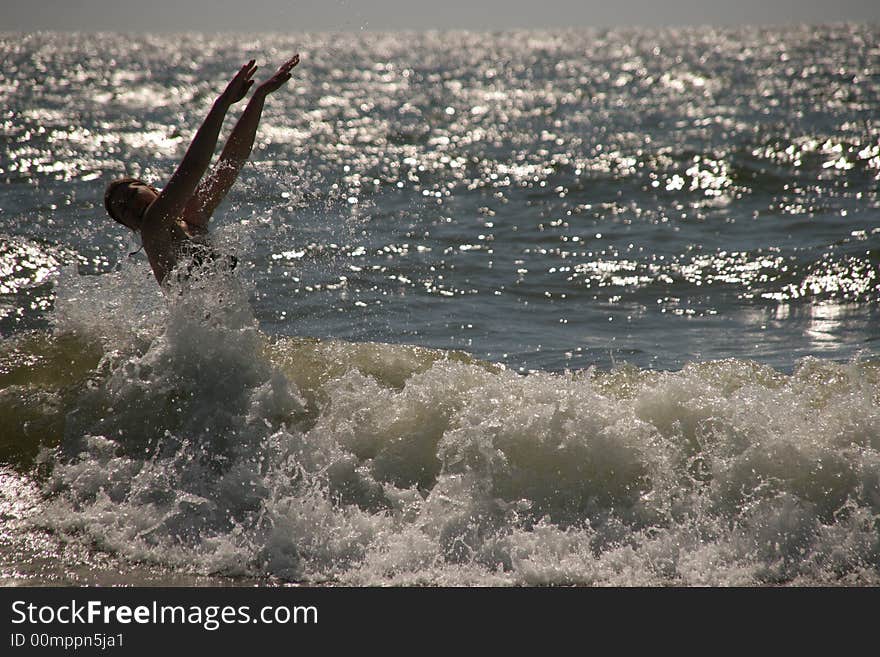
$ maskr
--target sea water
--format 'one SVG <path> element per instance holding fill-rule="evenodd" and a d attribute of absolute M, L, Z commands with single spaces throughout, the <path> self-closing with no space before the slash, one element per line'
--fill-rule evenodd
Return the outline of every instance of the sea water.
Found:
<path fill-rule="evenodd" d="M 4 34 L 0 166 L 0 570 L 3 583 L 315 583 L 367 585 L 632 585 L 879 584 L 880 575 L 880 375 L 878 314 L 880 33 L 875 26 L 842 25 L 822 27 L 467 33 L 235 35 Z M 234 273 L 215 271 L 163 296 L 135 240 L 105 215 L 101 198 L 107 181 L 128 173 L 162 187 L 226 79 L 251 56 L 269 70 L 295 51 L 303 57 L 292 81 L 268 100 L 251 161 L 213 220 L 214 241 L 241 262 Z"/>

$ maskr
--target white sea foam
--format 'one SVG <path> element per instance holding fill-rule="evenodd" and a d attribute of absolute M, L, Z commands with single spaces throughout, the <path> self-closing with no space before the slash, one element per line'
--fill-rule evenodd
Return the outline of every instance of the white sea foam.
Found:
<path fill-rule="evenodd" d="M 880 373 L 877 362 L 803 361 L 790 376 L 745 360 L 694 363 L 677 372 L 654 372 L 625 367 L 609 372 L 522 375 L 447 352 L 378 344 L 351 344 L 290 338 L 270 340 L 258 330 L 244 297 L 221 282 L 153 307 L 161 323 L 105 280 L 81 280 L 58 296 L 57 326 L 83 333 L 96 332 L 106 341 L 103 364 L 68 409 L 64 439 L 45 489 L 50 497 L 35 522 L 129 560 L 171 566 L 188 572 L 354 584 L 531 585 L 647 585 L 880 583 L 880 540 L 875 519 L 880 509 Z M 74 309 L 85 294 L 94 299 L 90 316 Z M 140 339 L 123 340 L 126 324 Z"/>

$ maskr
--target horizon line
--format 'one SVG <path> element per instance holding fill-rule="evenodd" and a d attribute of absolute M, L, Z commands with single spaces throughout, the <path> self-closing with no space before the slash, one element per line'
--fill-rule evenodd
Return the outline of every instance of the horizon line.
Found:
<path fill-rule="evenodd" d="M 794 21 L 770 21 L 762 23 L 735 22 L 647 24 L 635 23 L 531 26 L 525 27 L 512 26 L 503 28 L 429 27 L 395 27 L 377 28 L 365 26 L 358 29 L 315 29 L 281 30 L 277 29 L 255 30 L 241 30 L 229 28 L 221 28 L 209 30 L 193 29 L 171 29 L 161 28 L 144 30 L 88 29 L 67 29 L 49 28 L 27 29 L 0 29 L 0 35 L 42 34 L 133 35 L 166 35 L 189 34 L 209 35 L 230 34 L 253 35 L 287 35 L 291 34 L 320 35 L 359 34 L 365 33 L 386 34 L 469 33 L 494 34 L 525 32 L 605 31 L 635 29 L 650 31 L 701 29 L 718 29 L 729 30 L 742 29 L 832 27 L 880 27 L 880 21 L 841 20 L 828 22 Z"/>

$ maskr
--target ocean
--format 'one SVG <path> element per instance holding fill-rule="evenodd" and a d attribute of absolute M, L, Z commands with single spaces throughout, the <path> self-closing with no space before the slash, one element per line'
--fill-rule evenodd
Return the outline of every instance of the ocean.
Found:
<path fill-rule="evenodd" d="M 791 586 L 880 585 L 880 26 L 828 26 L 467 32 L 269 34 L 0 33 L 0 584 L 20 585 Z M 303 57 L 289 85 L 269 98 L 251 160 L 211 223 L 214 243 L 240 260 L 236 271 L 211 273 L 162 295 L 135 238 L 105 215 L 102 190 L 113 178 L 131 174 L 162 187 L 220 90 L 243 62 L 257 58 L 261 78 L 296 51 Z M 221 141 L 243 106 L 231 108 Z"/>

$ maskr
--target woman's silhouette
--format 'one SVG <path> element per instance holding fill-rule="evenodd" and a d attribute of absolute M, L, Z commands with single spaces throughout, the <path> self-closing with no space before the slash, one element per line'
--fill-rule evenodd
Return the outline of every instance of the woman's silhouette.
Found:
<path fill-rule="evenodd" d="M 241 168 L 250 154 L 266 97 L 284 85 L 291 77 L 291 71 L 299 63 L 299 55 L 295 55 L 281 66 L 272 76 L 258 86 L 227 141 L 217 164 L 209 176 L 203 177 L 210 164 L 224 118 L 230 106 L 244 99 L 254 82 L 253 76 L 257 69 L 253 59 L 240 69 L 214 103 L 178 167 L 161 191 L 139 179 L 125 178 L 113 181 L 107 186 L 104 199 L 107 212 L 113 219 L 140 234 L 143 246 L 156 279 L 162 285 L 184 256 L 194 261 L 211 253 L 205 242 L 209 219 L 236 179 Z"/>

